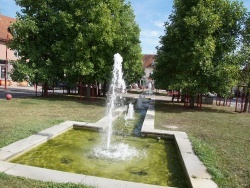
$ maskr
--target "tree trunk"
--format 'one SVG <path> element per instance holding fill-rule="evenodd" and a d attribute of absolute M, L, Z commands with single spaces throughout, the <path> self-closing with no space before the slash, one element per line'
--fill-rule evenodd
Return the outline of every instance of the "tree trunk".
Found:
<path fill-rule="evenodd" d="M 82 102 L 83 86 L 82 76 L 81 78 L 80 76 L 78 87 L 78 93 L 80 96 L 80 102 Z"/>
<path fill-rule="evenodd" d="M 194 108 L 195 98 L 195 96 L 190 96 L 189 105 L 190 108 Z"/>
<path fill-rule="evenodd" d="M 243 112 L 247 112 L 248 105 L 249 101 L 249 93 L 250 95 L 249 90 L 250 90 L 249 86 L 250 84 L 249 84 L 246 89 L 245 103 L 244 105 Z"/>
<path fill-rule="evenodd" d="M 86 89 L 87 89 L 87 93 L 86 91 L 87 94 L 86 95 L 88 100 L 90 100 L 91 94 L 91 88 L 89 82 L 88 85 Z"/>
<path fill-rule="evenodd" d="M 183 93 L 181 96 L 181 102 L 184 103 L 185 101 L 185 95 Z"/>
<path fill-rule="evenodd" d="M 69 82 L 67 89 L 67 94 L 70 94 L 71 92 L 71 86 Z"/>
<path fill-rule="evenodd" d="M 106 92 L 107 84 L 108 83 L 104 82 L 103 87 L 103 96 L 105 97 L 106 96 Z"/>
<path fill-rule="evenodd" d="M 38 83 L 35 83 L 34 85 L 36 93 L 36 98 L 38 95 L 37 89 Z"/>
<path fill-rule="evenodd" d="M 101 84 L 99 83 L 97 83 L 97 91 L 98 89 L 97 93 L 98 92 L 97 96 L 100 97 L 101 91 Z"/>
<path fill-rule="evenodd" d="M 48 85 L 49 84 L 45 83 L 43 85 L 43 94 L 42 95 L 46 97 L 48 97 Z"/>

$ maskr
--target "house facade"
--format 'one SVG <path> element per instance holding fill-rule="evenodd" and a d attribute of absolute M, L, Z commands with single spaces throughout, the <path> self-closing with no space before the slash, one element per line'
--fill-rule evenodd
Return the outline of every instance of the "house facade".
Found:
<path fill-rule="evenodd" d="M 149 87 L 147 86 L 151 85 L 153 89 L 154 87 L 154 80 L 152 80 L 151 75 L 153 73 L 155 66 L 156 62 L 155 64 L 156 55 L 154 54 L 144 54 L 142 58 L 144 73 L 145 73 L 143 77 L 140 81 L 139 85 L 144 85 L 142 86 Z"/>
<path fill-rule="evenodd" d="M 9 74 L 13 68 L 11 61 L 17 60 L 17 58 L 14 51 L 9 49 L 7 46 L 8 41 L 13 37 L 11 33 L 9 27 L 10 29 L 11 24 L 15 22 L 16 20 L 15 18 L 11 18 L 0 14 L 0 82 L 1 86 L 8 85 L 18 84 L 13 82 L 12 82 L 11 78 Z"/>

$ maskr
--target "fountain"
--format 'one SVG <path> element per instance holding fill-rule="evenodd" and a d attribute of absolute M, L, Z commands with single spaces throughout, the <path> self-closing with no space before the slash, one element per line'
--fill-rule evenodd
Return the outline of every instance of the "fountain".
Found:
<path fill-rule="evenodd" d="M 114 62 L 112 78 L 110 86 L 109 91 L 106 108 L 107 108 L 108 126 L 107 132 L 106 133 L 106 137 L 103 138 L 104 142 L 106 141 L 106 148 L 102 145 L 95 148 L 94 149 L 94 153 L 95 157 L 100 158 L 110 158 L 120 160 L 125 160 L 126 158 L 130 158 L 134 156 L 138 155 L 138 152 L 133 148 L 126 144 L 122 143 L 116 143 L 111 145 L 112 136 L 113 132 L 113 121 L 115 108 L 116 108 L 123 105 L 122 102 L 123 102 L 122 97 L 118 95 L 118 92 L 125 93 L 126 86 L 123 78 L 122 65 L 123 58 L 118 53 L 114 55 Z M 124 116 L 128 119 L 132 119 L 133 117 L 133 105 L 129 103 L 129 107 L 127 117 L 126 115 Z"/>
<path fill-rule="evenodd" d="M 142 107 L 142 95 L 139 95 L 139 96 L 137 100 L 137 108 L 141 109 Z"/>
<path fill-rule="evenodd" d="M 148 88 L 149 93 L 152 89 L 152 84 L 153 83 L 149 82 L 148 87 Z"/>
<path fill-rule="evenodd" d="M 174 142 L 163 139 L 147 138 L 134 136 L 112 135 L 113 131 L 113 122 L 115 109 L 120 106 L 123 99 L 119 96 L 118 92 L 125 93 L 125 82 L 122 77 L 122 57 L 118 54 L 114 54 L 114 60 L 113 75 L 109 90 L 107 104 L 107 112 L 108 126 L 105 134 L 105 138 L 101 141 L 100 133 L 94 131 L 70 130 L 54 139 L 51 140 L 18 158 L 14 159 L 13 162 L 64 171 L 94 176 L 97 176 L 128 181 L 141 182 L 149 184 L 154 184 L 166 186 L 170 178 L 168 171 L 168 166 L 175 164 L 174 169 L 181 171 L 182 166 L 179 166 L 178 160 L 172 160 L 178 157 Z M 139 133 L 147 111 L 145 101 L 143 106 L 142 99 L 142 95 L 140 95 L 137 101 L 137 106 L 141 111 L 136 110 L 135 113 L 139 113 L 141 116 L 139 122 L 135 122 L 136 126 L 130 126 L 136 129 L 132 131 Z M 134 119 L 138 118 L 138 114 L 134 115 L 134 106 L 130 103 L 128 107 L 127 119 Z M 184 184 L 181 177 L 174 185 Z M 172 152 L 166 153 L 166 148 Z M 138 135 L 135 133 L 129 135 Z M 144 117 L 142 115 L 145 111 Z M 116 127 L 115 125 L 114 132 Z"/>
<path fill-rule="evenodd" d="M 150 81 L 148 84 L 148 89 L 145 93 L 145 94 L 150 95 L 154 94 L 153 93 L 152 88 L 152 83 Z"/>
<path fill-rule="evenodd" d="M 130 102 L 128 109 L 127 116 L 126 114 L 126 119 L 134 119 L 134 105 L 131 103 Z"/>
<path fill-rule="evenodd" d="M 107 106 L 107 110 L 109 122 L 108 122 L 107 141 L 107 149 L 110 149 L 110 145 L 112 132 L 112 126 L 114 110 L 119 104 L 117 100 L 117 91 L 119 90 L 123 93 L 124 93 L 126 88 L 124 78 L 123 80 L 122 63 L 123 59 L 118 53 L 114 55 L 114 61 L 112 78 L 109 90 L 109 96 Z"/>

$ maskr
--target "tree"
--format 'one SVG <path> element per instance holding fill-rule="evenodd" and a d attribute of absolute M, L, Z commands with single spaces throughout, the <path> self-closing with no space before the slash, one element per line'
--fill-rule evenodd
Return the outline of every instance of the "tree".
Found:
<path fill-rule="evenodd" d="M 243 110 L 243 112 L 246 112 L 248 107 L 250 95 L 250 16 L 248 13 L 248 16 L 245 22 L 242 34 L 242 43 L 240 52 L 239 52 L 241 67 L 239 70 L 239 82 L 240 84 L 245 86 L 245 104 Z"/>
<path fill-rule="evenodd" d="M 66 81 L 70 83 L 82 82 L 83 80 L 88 83 L 92 83 L 96 81 L 107 81 L 111 73 L 113 62 L 113 55 L 118 52 L 122 53 L 131 45 L 133 46 L 123 54 L 126 63 L 134 67 L 142 66 L 139 60 L 141 54 L 141 50 L 139 46 L 139 29 L 134 20 L 134 16 L 130 4 L 125 4 L 123 0 L 112 0 L 108 1 L 102 0 L 85 0 L 87 1 L 77 0 L 73 1 L 69 0 L 60 1 L 56 0 L 42 0 L 34 3 L 34 2 L 23 0 L 16 0 L 17 4 L 22 7 L 22 14 L 17 14 L 17 22 L 13 24 L 12 29 L 14 36 L 10 43 L 10 48 L 17 50 L 21 60 L 16 62 L 15 69 L 12 76 L 15 80 L 28 79 L 33 82 L 40 82 L 47 85 L 53 84 L 56 81 Z M 130 75 L 134 75 L 133 79 L 139 77 L 138 70 L 130 69 Z M 122 30 L 124 35 L 120 35 Z M 122 43 L 121 41 L 127 41 Z"/>
<path fill-rule="evenodd" d="M 63 38 L 65 39 L 72 25 L 69 22 L 70 17 L 68 20 L 62 10 L 63 8 L 67 8 L 67 3 L 61 5 L 56 1 L 43 0 L 35 2 L 21 0 L 17 0 L 16 3 L 22 7 L 22 14 L 18 13 L 17 16 L 17 21 L 11 27 L 14 37 L 10 42 L 10 48 L 18 51 L 19 59 L 14 65 L 15 68 L 11 78 L 19 77 L 18 82 L 23 78 L 17 75 L 26 75 L 23 79 L 27 79 L 31 82 L 44 84 L 45 92 L 47 92 L 47 86 L 53 84 L 55 80 L 62 79 L 64 75 L 63 68 L 66 63 L 63 58 L 62 53 L 58 53 L 56 49 L 58 45 L 57 42 Z M 65 47 L 65 48 L 69 47 L 70 43 Z"/>
<path fill-rule="evenodd" d="M 117 38 L 115 44 L 115 48 L 118 48 L 124 60 L 124 67 L 123 65 L 124 76 L 127 83 L 130 84 L 134 82 L 137 82 L 143 75 L 142 57 L 140 43 L 139 39 L 140 35 L 140 31 L 139 27 L 135 21 L 135 16 L 132 9 L 131 5 L 130 3 L 124 5 L 119 12 L 118 21 L 118 25 L 122 28 L 118 28 L 117 33 Z"/>
<path fill-rule="evenodd" d="M 228 0 L 191 0 L 193 1 L 176 0 L 174 3 L 174 9 L 169 18 L 170 22 L 165 24 L 165 35 L 161 37 L 160 45 L 157 49 L 157 61 L 158 63 L 153 75 L 156 82 L 157 87 L 162 87 L 166 89 L 181 89 L 183 93 L 190 94 L 190 107 L 194 107 L 194 96 L 199 93 L 215 92 L 223 95 L 227 94 L 234 81 L 234 76 L 238 67 L 234 59 L 233 51 L 236 49 L 238 36 L 241 29 L 241 23 L 244 17 L 246 11 L 243 7 L 242 3 L 236 2 L 232 2 Z"/>
<path fill-rule="evenodd" d="M 140 42 L 139 40 L 140 30 L 138 26 L 135 21 L 135 17 L 132 8 L 130 4 L 124 4 L 123 0 L 118 1 L 110 1 L 109 5 L 111 10 L 111 16 L 110 20 L 112 24 L 111 30 L 113 33 L 111 34 L 112 38 L 111 39 L 112 43 L 110 45 L 96 48 L 99 51 L 96 56 L 97 60 L 96 68 L 93 77 L 97 79 L 98 81 L 102 81 L 109 82 L 110 76 L 109 76 L 112 70 L 113 64 L 113 58 L 114 52 L 119 52 L 123 58 L 123 69 L 126 82 L 129 83 L 136 81 L 141 78 L 143 73 L 142 68 L 142 60 Z"/>

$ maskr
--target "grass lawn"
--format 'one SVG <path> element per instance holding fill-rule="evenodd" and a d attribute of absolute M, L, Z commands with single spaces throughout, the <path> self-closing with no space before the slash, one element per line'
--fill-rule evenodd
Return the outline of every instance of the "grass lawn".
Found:
<path fill-rule="evenodd" d="M 96 122 L 104 116 L 105 112 L 105 99 L 98 99 L 93 102 L 87 101 L 79 102 L 79 97 L 74 95 L 70 96 L 63 96 L 59 95 L 61 96 L 56 96 L 45 98 L 40 97 L 36 98 L 32 98 L 22 99 L 15 98 L 9 101 L 5 100 L 0 100 L 1 123 L 0 126 L 0 148 L 14 142 L 52 126 L 58 124 L 67 120 L 87 122 Z M 40 187 L 87 187 L 87 186 L 71 184 L 61 184 L 47 183 L 9 176 L 3 173 L 0 173 L 0 187 L 11 187 L 15 188 Z"/>
<path fill-rule="evenodd" d="M 193 109 L 184 109 L 182 104 L 161 101 L 156 102 L 155 111 L 156 109 L 155 123 L 155 128 L 167 130 L 172 130 L 171 126 L 179 127 L 173 130 L 185 131 L 188 135 L 193 145 L 195 151 L 207 167 L 215 182 L 217 183 L 219 187 L 228 188 L 250 188 L 250 113 L 235 113 L 234 108 L 211 105 L 204 105 L 202 110 Z"/>
<path fill-rule="evenodd" d="M 250 188 L 250 113 L 235 113 L 233 108 L 204 105 L 202 110 L 183 109 L 183 104 L 172 103 L 168 102 L 156 102 L 156 109 L 155 128 L 172 130 L 168 126 L 176 126 L 178 131 L 185 131 L 189 136 L 196 152 L 203 161 L 212 175 L 214 180 L 220 187 L 245 188 Z M 9 101 L 5 100 L 0 100 L 1 123 L 0 126 L 0 147 L 2 147 L 59 123 L 69 120 L 90 122 L 94 122 L 102 118 L 105 113 L 105 99 L 98 99 L 93 102 L 87 101 L 79 102 L 79 97 L 73 95 L 71 96 L 57 96 L 46 98 L 35 98 L 19 99 L 15 98 Z M 49 182 L 44 182 L 15 177 L 0 173 L 0 187 L 18 187 L 22 188 L 31 187 L 87 187 L 83 185 L 69 184 L 57 184 Z"/>
<path fill-rule="evenodd" d="M 0 173 L 0 184 L 1 188 L 91 188 L 90 186 L 82 185 L 81 184 L 65 183 L 66 184 L 59 183 L 45 182 L 32 180 L 20 177 L 16 177 L 4 174 L 5 173 Z"/>

